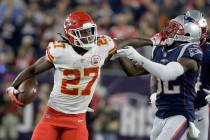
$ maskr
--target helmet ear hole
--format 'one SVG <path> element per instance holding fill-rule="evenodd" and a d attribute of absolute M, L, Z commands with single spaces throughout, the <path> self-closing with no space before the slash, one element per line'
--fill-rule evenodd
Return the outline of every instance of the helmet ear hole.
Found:
<path fill-rule="evenodd" d="M 190 33 L 186 33 L 185 36 L 190 36 Z"/>

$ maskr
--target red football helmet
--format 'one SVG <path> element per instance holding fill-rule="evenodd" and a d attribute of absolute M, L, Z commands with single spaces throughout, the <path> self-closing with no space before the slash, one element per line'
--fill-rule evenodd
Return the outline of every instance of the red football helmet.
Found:
<path fill-rule="evenodd" d="M 64 35 L 69 41 L 72 45 L 76 46 L 81 47 L 87 50 L 94 46 L 96 44 L 97 36 L 97 27 L 93 20 L 92 19 L 87 13 L 80 11 L 75 11 L 77 12 L 70 13 L 67 17 L 64 22 Z"/>

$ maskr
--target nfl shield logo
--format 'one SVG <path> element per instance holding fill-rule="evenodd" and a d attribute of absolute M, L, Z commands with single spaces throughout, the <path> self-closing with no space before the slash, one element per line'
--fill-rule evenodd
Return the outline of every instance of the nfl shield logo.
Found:
<path fill-rule="evenodd" d="M 91 64 L 95 66 L 98 66 L 100 62 L 101 59 L 99 55 L 95 55 L 93 56 L 92 56 L 91 60 Z"/>

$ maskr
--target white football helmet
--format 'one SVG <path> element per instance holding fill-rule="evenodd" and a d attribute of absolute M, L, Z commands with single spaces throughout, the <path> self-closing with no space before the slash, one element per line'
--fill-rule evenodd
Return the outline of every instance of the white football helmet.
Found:
<path fill-rule="evenodd" d="M 174 41 L 187 42 L 191 43 L 195 43 L 199 44 L 200 43 L 201 33 L 201 27 L 195 22 L 190 21 L 186 15 L 181 15 L 169 21 L 168 25 L 162 31 L 165 36 L 166 40 L 165 40 L 167 45 L 171 45 Z"/>

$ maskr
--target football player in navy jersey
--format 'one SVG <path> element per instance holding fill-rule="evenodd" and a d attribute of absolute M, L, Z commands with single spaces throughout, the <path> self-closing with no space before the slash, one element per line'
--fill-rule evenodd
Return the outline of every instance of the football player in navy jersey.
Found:
<path fill-rule="evenodd" d="M 200 46 L 202 50 L 203 54 L 203 58 L 201 64 L 202 65 L 198 79 L 198 80 L 196 84 L 197 96 L 194 103 L 195 107 L 195 124 L 200 131 L 199 137 L 195 140 L 208 140 L 209 119 L 209 112 L 208 101 L 210 104 L 210 96 L 210 92 L 205 90 L 210 90 L 210 74 L 209 76 L 210 68 L 210 44 L 206 42 L 207 37 L 207 33 L 208 29 L 207 26 L 207 22 L 203 15 L 200 11 L 196 10 L 191 10 L 186 12 L 186 16 L 198 23 L 202 30 L 201 40 L 200 41 Z M 153 103 L 153 107 L 154 106 L 156 98 L 157 93 L 155 92 L 156 88 L 153 87 L 152 89 L 155 93 L 151 95 L 151 98 L 150 98 Z M 188 140 L 191 140 L 190 136 L 189 135 Z M 209 93 L 209 96 L 206 95 Z M 153 82 L 155 81 L 154 79 Z M 207 93 L 204 92 L 206 91 Z"/>
<path fill-rule="evenodd" d="M 197 96 L 194 103 L 195 107 L 195 114 L 196 118 L 195 123 L 199 130 L 200 130 L 200 134 L 198 139 L 196 140 L 208 140 L 209 119 L 209 112 L 207 100 L 204 98 L 208 95 L 206 94 L 204 89 L 209 90 L 210 90 L 210 48 L 210 44 L 206 42 L 207 37 L 207 33 L 208 29 L 207 26 L 207 22 L 203 15 L 200 11 L 196 10 L 191 10 L 186 12 L 186 16 L 190 17 L 191 18 L 196 22 L 198 23 L 202 30 L 202 32 L 200 44 L 203 54 L 203 58 L 201 63 L 202 65 L 200 72 L 199 79 L 198 77 L 197 92 Z M 190 139 L 192 138 L 187 138 Z"/>
<path fill-rule="evenodd" d="M 114 58 L 121 57 L 126 57 L 132 61 L 132 63 L 139 67 L 135 70 L 127 73 L 132 76 L 137 75 L 147 74 L 148 72 L 158 78 L 158 93 L 156 102 L 157 110 L 152 132 L 150 140 L 169 140 L 173 139 L 178 140 L 182 138 L 186 138 L 186 133 L 188 128 L 190 128 L 190 133 L 192 137 L 197 137 L 199 130 L 195 126 L 193 122 L 195 118 L 194 109 L 194 102 L 196 94 L 194 88 L 199 71 L 199 69 L 202 57 L 202 53 L 199 47 L 200 40 L 201 34 L 201 28 L 195 23 L 191 22 L 186 19 L 184 15 L 182 15 L 170 21 L 168 26 L 165 27 L 161 33 L 163 35 L 167 38 L 165 41 L 166 45 L 154 46 L 152 58 L 152 61 L 144 57 L 137 52 L 133 47 L 129 46 L 126 48 L 118 50 Z M 123 58 L 121 58 L 121 63 L 125 70 L 128 66 L 126 62 L 125 64 Z"/>

